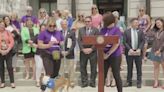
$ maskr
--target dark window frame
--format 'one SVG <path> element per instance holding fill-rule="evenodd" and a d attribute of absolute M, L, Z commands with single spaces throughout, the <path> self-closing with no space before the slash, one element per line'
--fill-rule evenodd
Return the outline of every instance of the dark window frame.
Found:
<path fill-rule="evenodd" d="M 57 3 L 57 0 L 39 0 L 39 8 L 41 8 L 41 4 L 44 3 L 48 3 L 49 9 L 49 11 L 48 12 L 50 13 L 49 16 L 51 13 L 53 9 L 51 7 L 51 3 Z"/>

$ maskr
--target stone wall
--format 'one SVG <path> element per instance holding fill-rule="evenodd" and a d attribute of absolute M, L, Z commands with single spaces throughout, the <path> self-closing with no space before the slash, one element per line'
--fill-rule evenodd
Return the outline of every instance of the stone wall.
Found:
<path fill-rule="evenodd" d="M 76 13 L 84 13 L 86 15 L 90 15 L 91 13 L 91 5 L 93 4 L 93 0 L 76 0 Z M 57 9 L 62 10 L 66 9 L 71 11 L 71 0 L 57 0 Z"/>
<path fill-rule="evenodd" d="M 130 18 L 137 17 L 138 15 L 138 8 L 141 6 L 145 6 L 145 4 L 146 0 L 128 0 L 128 5 L 127 3 L 128 7 L 128 12 L 127 17 Z"/>
<path fill-rule="evenodd" d="M 8 15 L 13 12 L 16 12 L 17 13 L 19 18 L 26 13 L 26 6 L 29 5 L 29 0 L 0 0 L 1 4 L 0 2 L 0 15 Z"/>
<path fill-rule="evenodd" d="M 164 17 L 164 0 L 151 0 L 151 16 L 154 17 Z"/>
<path fill-rule="evenodd" d="M 164 0 L 150 0 L 151 4 L 151 17 L 153 18 L 160 17 L 164 17 L 164 11 L 163 13 L 164 9 Z M 146 0 L 128 0 L 128 18 L 136 17 L 138 13 L 138 7 L 141 5 L 145 5 Z"/>

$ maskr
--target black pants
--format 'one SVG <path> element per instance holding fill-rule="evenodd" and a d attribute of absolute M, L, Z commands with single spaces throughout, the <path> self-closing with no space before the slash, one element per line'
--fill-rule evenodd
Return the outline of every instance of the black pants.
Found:
<path fill-rule="evenodd" d="M 120 68 L 121 60 L 121 56 L 114 57 L 110 56 L 109 58 L 104 61 L 104 79 L 106 79 L 108 70 L 111 65 L 113 75 L 116 82 L 116 84 L 118 92 L 122 92 L 122 80 L 120 74 Z"/>
<path fill-rule="evenodd" d="M 127 77 L 127 82 L 132 83 L 132 77 L 133 75 L 132 76 L 133 72 L 133 62 L 135 62 L 137 73 L 137 82 L 138 84 L 142 82 L 142 57 L 140 56 L 126 56 L 127 64 L 127 68 L 128 72 Z"/>
<path fill-rule="evenodd" d="M 45 69 L 46 75 L 48 75 L 52 78 L 56 78 L 54 77 L 58 76 L 61 62 L 61 60 L 56 60 L 58 61 L 53 60 L 52 54 L 51 56 L 49 53 L 44 52 L 43 56 L 42 54 L 41 56 L 43 60 L 43 64 Z"/>
<path fill-rule="evenodd" d="M 4 66 L 6 60 L 6 64 L 8 72 L 10 79 L 10 83 L 14 83 L 14 76 L 12 64 L 12 55 L 11 50 L 8 54 L 3 56 L 0 54 L 0 73 L 1 83 L 5 83 L 5 67 Z"/>
<path fill-rule="evenodd" d="M 87 67 L 88 59 L 90 62 L 91 70 L 90 83 L 96 84 L 95 83 L 97 72 L 96 68 L 97 70 L 97 54 L 95 50 L 93 53 L 92 51 L 92 53 L 88 55 L 89 54 L 85 54 L 82 52 L 80 52 L 80 66 L 81 78 L 82 84 L 87 84 L 88 82 L 88 78 Z"/>

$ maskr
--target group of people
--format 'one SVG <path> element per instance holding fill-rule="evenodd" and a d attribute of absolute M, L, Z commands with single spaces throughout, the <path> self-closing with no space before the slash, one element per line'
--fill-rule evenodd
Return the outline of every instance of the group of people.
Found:
<path fill-rule="evenodd" d="M 17 55 L 17 50 L 21 41 L 22 47 L 22 52 L 24 56 L 25 74 L 26 74 L 25 79 L 30 79 L 30 63 L 32 63 L 32 79 L 36 80 L 36 86 L 40 87 L 40 81 L 39 79 L 42 73 L 53 78 L 55 78 L 61 74 L 59 71 L 63 69 L 65 70 L 61 72 L 67 72 L 73 86 L 75 82 L 74 76 L 76 65 L 76 61 L 80 62 L 81 83 L 81 87 L 87 87 L 88 85 L 92 87 L 96 87 L 97 67 L 97 50 L 94 45 L 84 45 L 82 41 L 82 36 L 103 35 L 103 36 L 116 35 L 119 37 L 119 43 L 115 44 L 108 44 L 104 49 L 104 81 L 106 86 L 117 86 L 118 92 L 122 92 L 122 82 L 120 72 L 123 68 L 122 66 L 123 56 L 124 55 L 126 56 L 127 66 L 127 83 L 123 86 L 132 86 L 132 82 L 133 62 L 135 62 L 137 70 L 137 88 L 141 88 L 142 82 L 142 61 L 149 59 L 153 61 L 154 67 L 154 83 L 153 87 L 156 88 L 159 86 L 158 78 L 159 74 L 159 68 L 161 64 L 164 71 L 164 21 L 161 17 L 156 19 L 154 25 L 152 24 L 149 16 L 145 14 L 145 8 L 143 7 L 139 8 L 139 13 L 138 17 L 130 19 L 130 28 L 125 26 L 124 22 L 119 20 L 119 14 L 117 11 L 104 13 L 103 15 L 99 14 L 97 6 L 93 5 L 91 8 L 91 16 L 84 16 L 84 14 L 80 13 L 77 15 L 76 20 L 74 20 L 68 10 L 58 11 L 60 10 L 53 10 L 51 16 L 49 16 L 45 9 L 41 8 L 38 13 L 38 17 L 32 16 L 32 7 L 30 6 L 27 7 L 27 14 L 21 18 L 21 21 L 18 21 L 17 13 L 12 13 L 11 16 L 5 16 L 0 23 L 0 75 L 1 81 L 0 88 L 5 88 L 5 81 L 4 62 L 6 62 L 8 72 L 12 88 L 15 88 L 14 75 L 14 71 L 16 71 Z M 87 67 L 88 60 L 90 63 L 91 69 L 91 73 L 90 78 L 88 78 Z M 148 56 L 146 53 L 147 49 L 151 47 L 152 48 Z M 66 63 L 66 65 L 62 65 L 62 61 Z M 111 81 L 111 76 L 115 77 Z M 80 55 L 78 60 L 78 54 Z M 164 86 L 161 87 L 164 89 Z"/>

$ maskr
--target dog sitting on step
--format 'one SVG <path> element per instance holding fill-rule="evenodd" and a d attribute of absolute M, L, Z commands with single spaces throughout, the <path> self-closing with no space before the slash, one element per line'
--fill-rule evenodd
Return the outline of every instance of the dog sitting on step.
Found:
<path fill-rule="evenodd" d="M 68 78 L 64 78 L 63 76 L 58 77 L 54 79 L 53 79 L 48 76 L 44 76 L 42 75 L 40 79 L 41 88 L 42 92 L 46 92 L 44 91 L 49 92 L 68 92 L 69 91 L 69 87 L 73 88 L 73 86 L 71 86 L 70 80 Z M 51 91 L 46 91 L 49 90 Z"/>

